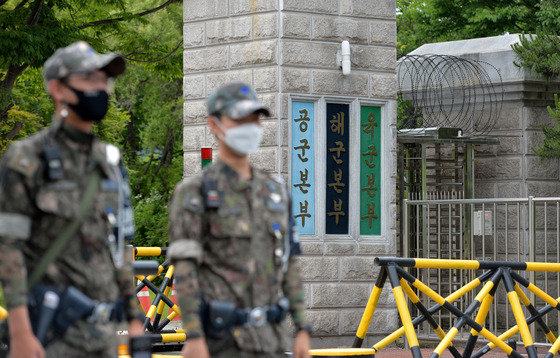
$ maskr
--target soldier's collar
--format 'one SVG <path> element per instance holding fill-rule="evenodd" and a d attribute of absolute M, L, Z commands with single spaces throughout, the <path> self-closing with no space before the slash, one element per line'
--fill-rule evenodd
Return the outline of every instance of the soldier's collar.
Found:
<path fill-rule="evenodd" d="M 252 183 L 256 173 L 257 172 L 253 166 L 251 166 L 251 171 L 252 169 L 253 174 L 252 178 L 247 180 L 241 178 L 240 174 L 220 159 L 217 159 L 216 162 L 217 169 L 222 173 L 229 183 L 229 186 L 236 191 L 240 191 L 250 187 L 251 183 Z"/>
<path fill-rule="evenodd" d="M 61 121 L 60 130 L 70 139 L 76 142 L 85 144 L 89 146 L 91 145 L 95 136 L 91 133 L 87 133 L 79 130 L 75 128 L 63 121 Z"/>

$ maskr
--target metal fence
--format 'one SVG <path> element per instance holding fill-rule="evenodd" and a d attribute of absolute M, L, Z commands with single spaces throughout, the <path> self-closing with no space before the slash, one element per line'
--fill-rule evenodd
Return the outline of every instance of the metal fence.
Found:
<path fill-rule="evenodd" d="M 404 257 L 443 259 L 531 262 L 560 262 L 560 198 L 530 198 L 491 199 L 415 200 L 403 200 L 403 230 L 401 252 Z M 483 272 L 449 269 L 444 270 L 428 269 L 414 269 L 411 273 L 445 297 Z M 495 300 L 486 327 L 494 333 L 504 332 L 516 323 L 504 289 L 500 288 L 496 293 Z M 521 272 L 520 274 L 552 296 L 560 298 L 560 272 Z M 442 311 L 436 318 L 443 329 L 453 327 L 454 316 Z M 557 310 L 546 316 L 545 322 L 556 335 L 559 331 Z M 429 326 L 425 324 L 418 327 L 418 335 L 422 338 L 438 338 Z M 457 302 L 458 307 L 463 311 L 476 295 L 475 291 L 465 302 Z M 534 296 L 526 292 L 537 309 L 546 305 L 544 301 L 535 300 Z M 533 336 L 542 342 L 543 333 L 533 328 Z M 428 307 L 433 304 L 427 297 L 422 296 L 423 303 Z M 470 330 L 460 331 L 460 337 L 467 338 Z"/>

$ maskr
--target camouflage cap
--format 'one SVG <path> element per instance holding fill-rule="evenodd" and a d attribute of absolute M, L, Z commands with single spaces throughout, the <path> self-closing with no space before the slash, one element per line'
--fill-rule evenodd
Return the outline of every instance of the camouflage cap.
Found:
<path fill-rule="evenodd" d="M 89 44 L 83 41 L 78 41 L 66 47 L 58 49 L 45 63 L 43 67 L 43 75 L 45 83 L 53 79 L 59 79 L 64 78 L 72 74 L 87 74 L 97 70 L 103 70 L 107 73 L 109 77 L 115 77 L 123 73 L 126 67 L 126 62 L 120 55 L 113 53 L 99 55 Z"/>
<path fill-rule="evenodd" d="M 209 116 L 223 114 L 233 119 L 238 120 L 242 119 L 252 113 L 257 112 L 262 113 L 267 116 L 271 116 L 268 108 L 259 102 L 255 90 L 247 83 L 237 81 L 225 84 L 210 94 L 207 99 L 207 107 Z"/>

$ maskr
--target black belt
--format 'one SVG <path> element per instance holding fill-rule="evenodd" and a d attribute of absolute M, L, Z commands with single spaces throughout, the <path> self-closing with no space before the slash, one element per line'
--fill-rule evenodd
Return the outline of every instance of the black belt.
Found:
<path fill-rule="evenodd" d="M 110 321 L 121 321 L 124 317 L 124 302 L 120 299 L 115 303 L 106 303 L 95 301 L 90 298 L 73 286 L 69 286 L 63 289 L 50 285 L 38 284 L 31 291 L 28 296 L 28 309 L 31 323 L 34 333 L 41 343 L 45 346 L 56 337 L 64 335 L 67 329 L 77 321 L 81 319 L 85 319 L 92 323 L 106 323 Z"/>
<path fill-rule="evenodd" d="M 280 323 L 286 316 L 286 311 L 278 305 L 259 307 L 249 309 L 236 309 L 235 312 L 236 317 L 235 324 L 236 325 L 259 327 L 267 323 Z"/>
<path fill-rule="evenodd" d="M 266 323 L 279 323 L 286 318 L 289 305 L 289 300 L 286 298 L 281 298 L 278 304 L 267 306 L 252 308 L 247 308 L 243 309 L 235 308 L 235 304 L 232 302 L 214 301 L 208 302 L 201 300 L 201 316 L 203 325 L 206 331 L 211 331 L 218 332 L 228 330 L 233 326 L 258 327 L 262 326 Z"/>

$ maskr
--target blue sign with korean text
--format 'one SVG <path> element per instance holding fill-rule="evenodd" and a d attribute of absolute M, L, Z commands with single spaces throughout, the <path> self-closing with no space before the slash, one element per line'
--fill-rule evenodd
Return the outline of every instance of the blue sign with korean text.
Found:
<path fill-rule="evenodd" d="M 299 233 L 305 235 L 311 235 L 315 234 L 315 209 L 314 205 L 315 199 L 314 170 L 314 102 L 293 101 L 292 104 L 292 141 L 291 150 L 292 156 L 291 161 L 292 165 L 291 176 L 292 214 L 299 228 Z"/>

